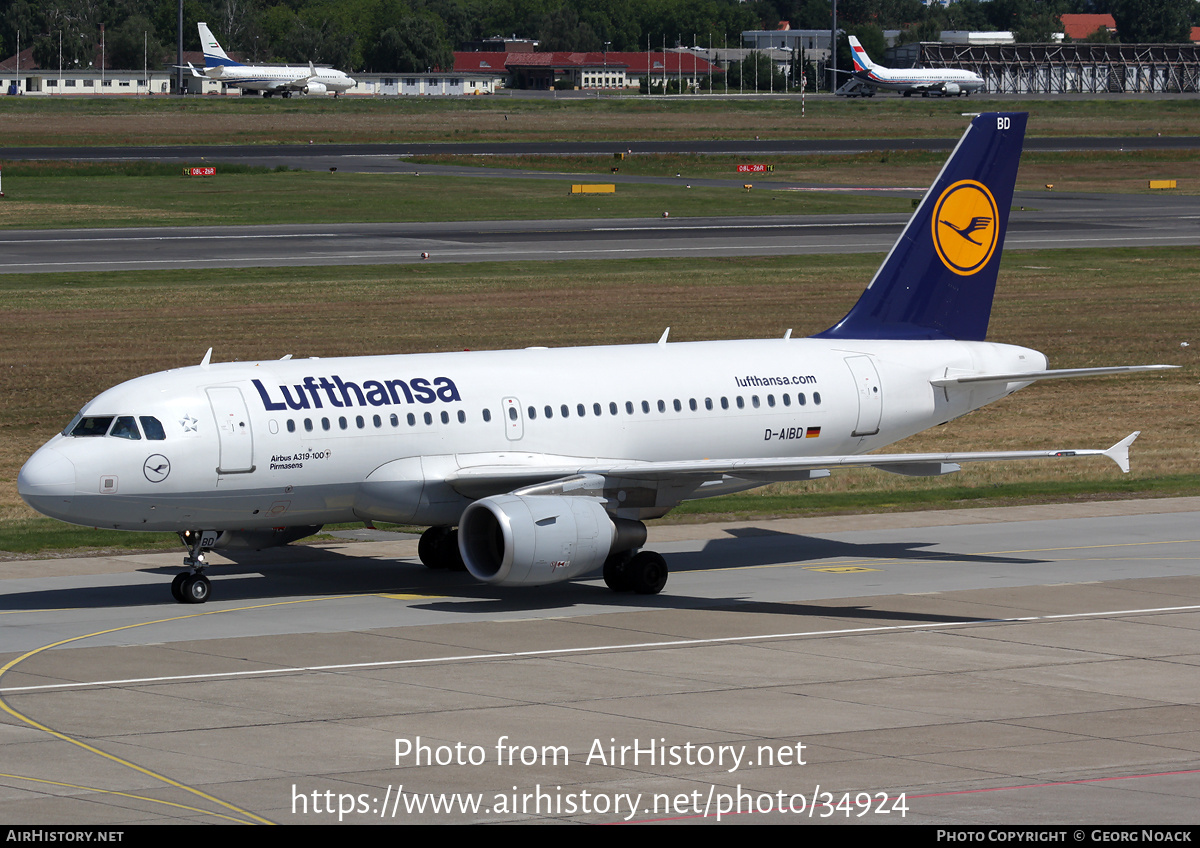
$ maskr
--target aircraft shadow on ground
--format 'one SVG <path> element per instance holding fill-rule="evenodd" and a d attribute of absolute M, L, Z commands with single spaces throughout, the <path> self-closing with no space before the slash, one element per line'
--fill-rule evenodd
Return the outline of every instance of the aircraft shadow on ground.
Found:
<path fill-rule="evenodd" d="M 257 552 L 220 552 L 228 564 L 213 563 L 206 572 L 213 581 L 213 603 L 261 603 L 301 597 L 370 594 L 430 595 L 428 602 L 406 599 L 414 608 L 478 615 L 589 606 L 654 609 L 713 609 L 734 607 L 741 612 L 939 621 L 944 617 L 872 610 L 861 606 L 841 607 L 758 601 L 739 595 L 719 597 L 684 595 L 672 590 L 671 581 L 662 594 L 650 596 L 611 592 L 595 575 L 585 579 L 536 587 L 492 586 L 479 583 L 466 573 L 429 570 L 414 559 L 385 559 L 354 555 L 353 547 L 337 550 L 303 545 Z M 699 551 L 663 553 L 673 574 L 797 564 L 801 567 L 852 567 L 859 562 L 876 569 L 894 565 L 943 563 L 976 568 L 992 565 L 1038 565 L 1045 560 L 927 550 L 936 543 L 907 541 L 857 543 L 748 528 L 729 538 L 710 541 Z M 170 596 L 169 579 L 182 569 L 182 565 L 142 569 L 141 575 L 161 575 L 161 582 L 82 586 L 18 592 L 0 596 L 0 610 L 8 611 L 158 606 L 178 613 L 207 611 L 213 606 L 176 604 Z"/>

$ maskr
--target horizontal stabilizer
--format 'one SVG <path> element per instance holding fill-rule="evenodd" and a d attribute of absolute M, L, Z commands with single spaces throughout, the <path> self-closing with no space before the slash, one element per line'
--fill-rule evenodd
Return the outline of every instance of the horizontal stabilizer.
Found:
<path fill-rule="evenodd" d="M 1104 452 L 1104 455 L 1113 460 L 1121 469 L 1123 473 L 1128 473 L 1130 469 L 1129 460 L 1129 448 L 1136 438 L 1140 435 L 1140 431 L 1136 431 L 1131 434 Z"/>
<path fill-rule="evenodd" d="M 1151 365 L 1084 368 L 990 374 L 983 373 L 973 374 L 965 374 L 934 379 L 930 381 L 933 386 L 940 387 L 963 384 L 1024 382 L 1031 382 L 1050 379 L 1063 379 L 1081 377 L 1125 374 L 1139 372 L 1173 370 L 1182 366 L 1156 364 Z"/>

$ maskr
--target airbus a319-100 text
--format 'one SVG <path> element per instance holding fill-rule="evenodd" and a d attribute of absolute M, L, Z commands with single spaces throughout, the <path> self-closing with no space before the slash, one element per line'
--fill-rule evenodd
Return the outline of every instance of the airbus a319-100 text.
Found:
<path fill-rule="evenodd" d="M 210 590 L 204 554 L 209 548 L 286 544 L 333 522 L 378 521 L 429 526 L 418 545 L 422 561 L 432 567 L 462 568 L 491 585 L 538 585 L 579 578 L 600 570 L 612 589 L 655 594 L 668 578 L 665 558 L 645 549 L 645 520 L 663 515 L 684 500 L 748 489 L 771 482 L 814 479 L 846 467 L 873 467 L 906 475 L 942 475 L 974 461 L 1106 456 L 1127 471 L 1131 434 L 1108 449 L 912 454 L 868 453 L 983 406 L 1039 380 L 1170 367 L 1150 366 L 1047 370 L 1047 358 L 1036 350 L 985 341 L 1026 119 L 1024 114 L 986 114 L 976 117 L 868 287 L 841 322 L 810 338 L 668 343 L 633 345 L 218 363 L 209 362 L 138 378 L 103 392 L 28 460 L 19 475 L 19 493 L 32 507 L 49 516 L 86 526 L 179 533 L 189 550 L 172 590 L 179 601 L 204 602 Z"/>
<path fill-rule="evenodd" d="M 198 22 L 198 28 L 205 59 L 205 68 L 201 71 L 189 63 L 188 67 L 194 77 L 211 79 L 229 86 L 251 91 L 260 91 L 265 98 L 279 93 L 284 99 L 295 93 L 310 95 L 339 94 L 353 87 L 357 82 L 342 71 L 325 67 L 315 67 L 311 61 L 307 66 L 267 65 L 247 65 L 236 61 L 229 57 L 204 22 Z"/>

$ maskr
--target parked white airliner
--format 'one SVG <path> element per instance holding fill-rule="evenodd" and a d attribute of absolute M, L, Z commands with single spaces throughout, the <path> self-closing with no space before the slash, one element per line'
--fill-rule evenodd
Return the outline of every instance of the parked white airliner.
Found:
<path fill-rule="evenodd" d="M 331 522 L 382 521 L 431 526 L 421 538 L 420 557 L 430 567 L 464 567 L 480 580 L 501 585 L 542 584 L 582 577 L 600 568 L 612 589 L 656 593 L 668 576 L 663 556 L 644 550 L 646 519 L 663 515 L 683 500 L 752 488 L 772 481 L 812 479 L 844 467 L 874 467 L 906 475 L 942 475 L 975 461 L 1106 455 L 1126 471 L 1133 434 L 1106 450 L 1045 450 L 989 453 L 873 454 L 869 452 L 998 400 L 1037 380 L 1171 367 L 1135 366 L 1047 371 L 1046 356 L 1032 349 L 984 342 L 1027 115 L 987 114 L 976 117 L 868 288 L 840 323 L 810 338 L 674 343 L 617 346 L 221 363 L 209 362 L 138 378 L 101 393 L 24 465 L 17 484 L 24 501 L 46 515 L 87 526 L 178 532 L 190 551 L 172 587 L 177 600 L 202 603 L 210 592 L 203 552 L 220 546 L 286 544 Z"/>
<path fill-rule="evenodd" d="M 856 37 L 848 36 L 855 71 L 853 75 L 867 87 L 898 91 L 907 97 L 914 93 L 942 96 L 960 95 L 965 96 L 984 87 L 984 81 L 979 75 L 971 71 L 959 69 L 888 69 L 872 61 Z"/>
<path fill-rule="evenodd" d="M 265 98 L 279 93 L 284 99 L 295 93 L 318 95 L 332 92 L 335 96 L 353 87 L 357 82 L 342 71 L 324 67 L 317 68 L 310 62 L 307 67 L 279 65 L 246 65 L 235 61 L 227 55 L 204 22 L 198 22 L 198 29 L 205 57 L 205 68 L 203 72 L 188 64 L 194 77 L 216 80 L 228 86 L 261 92 Z"/>

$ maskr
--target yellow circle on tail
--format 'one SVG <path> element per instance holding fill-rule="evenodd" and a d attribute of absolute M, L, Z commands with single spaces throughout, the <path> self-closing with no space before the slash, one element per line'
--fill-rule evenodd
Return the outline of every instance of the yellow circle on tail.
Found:
<path fill-rule="evenodd" d="M 990 191 L 982 184 L 973 180 L 961 180 L 945 189 L 935 204 L 931 223 L 933 243 L 940 259 L 949 270 L 960 275 L 972 275 L 986 265 L 993 253 L 999 237 L 997 205 Z"/>

